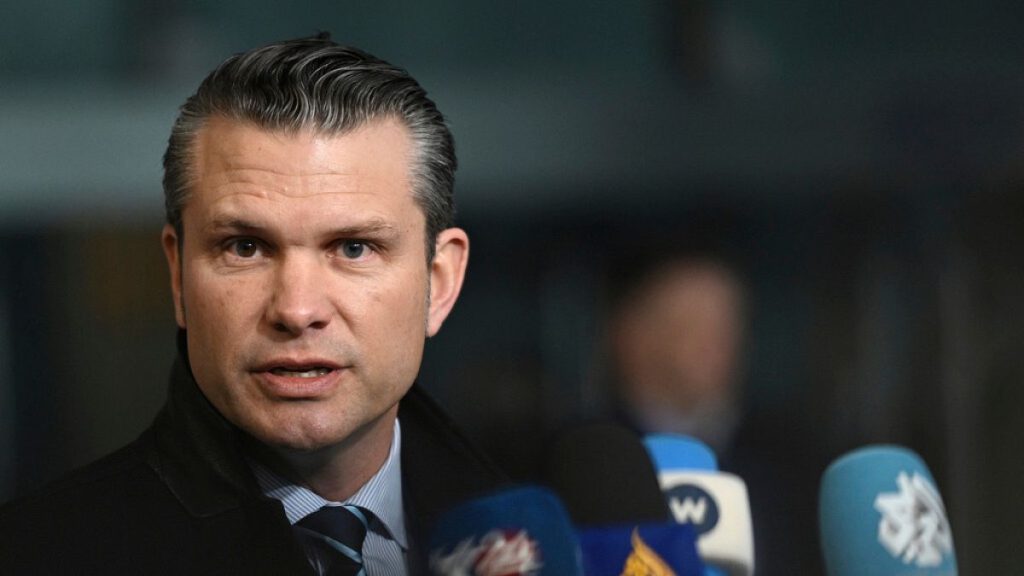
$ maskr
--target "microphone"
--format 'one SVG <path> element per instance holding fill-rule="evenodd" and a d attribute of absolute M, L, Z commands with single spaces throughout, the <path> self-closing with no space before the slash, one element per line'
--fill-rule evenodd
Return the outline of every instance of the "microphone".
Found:
<path fill-rule="evenodd" d="M 549 482 L 562 497 L 573 520 L 581 527 L 578 531 L 585 576 L 656 574 L 683 576 L 701 576 L 705 568 L 697 553 L 695 536 L 691 528 L 672 523 L 649 456 L 637 436 L 623 427 L 611 424 L 591 424 L 571 431 L 554 444 L 548 455 L 546 470 Z"/>
<path fill-rule="evenodd" d="M 594 423 L 572 429 L 557 440 L 549 451 L 546 465 L 546 475 L 549 483 L 561 497 L 573 521 L 578 525 L 587 526 L 636 523 L 640 522 L 663 523 L 671 520 L 649 456 L 637 436 L 624 427 L 609 423 Z"/>
<path fill-rule="evenodd" d="M 704 565 L 697 552 L 696 538 L 691 526 L 670 523 L 660 524 L 643 523 L 635 525 L 629 524 L 604 527 L 583 528 L 577 531 L 582 553 L 584 576 L 631 576 L 635 575 L 668 576 L 701 576 L 705 574 Z"/>
<path fill-rule="evenodd" d="M 441 516 L 435 526 L 429 545 L 429 569 L 434 576 L 582 576 L 578 546 L 573 528 L 565 509 L 554 493 L 544 487 L 522 486 L 493 493 L 461 504 Z"/>
<path fill-rule="evenodd" d="M 714 453 L 704 443 L 686 436 L 670 434 L 651 434 L 643 439 L 654 463 L 660 485 L 675 521 L 681 524 L 693 526 L 697 537 L 697 547 L 701 558 L 707 565 L 706 576 L 725 574 L 732 576 L 751 576 L 754 572 L 755 560 L 752 521 L 748 494 L 745 483 L 736 475 L 719 471 Z"/>
<path fill-rule="evenodd" d="M 899 446 L 877 445 L 857 449 L 837 459 L 824 472 L 820 491 L 819 510 L 821 542 L 828 574 L 832 576 L 848 576 L 868 574 L 883 576 L 956 576 L 957 568 L 952 537 L 943 502 L 930 472 L 922 459 L 910 450 Z"/>

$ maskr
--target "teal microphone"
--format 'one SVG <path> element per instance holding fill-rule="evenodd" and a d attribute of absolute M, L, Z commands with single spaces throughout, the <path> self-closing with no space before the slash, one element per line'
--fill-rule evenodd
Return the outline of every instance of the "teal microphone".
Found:
<path fill-rule="evenodd" d="M 821 543 L 829 576 L 957 576 L 957 568 L 952 535 L 945 508 L 933 477 L 922 459 L 910 450 L 899 446 L 880 445 L 860 448 L 843 456 L 831 464 L 824 473 L 820 489 L 819 512 Z"/>

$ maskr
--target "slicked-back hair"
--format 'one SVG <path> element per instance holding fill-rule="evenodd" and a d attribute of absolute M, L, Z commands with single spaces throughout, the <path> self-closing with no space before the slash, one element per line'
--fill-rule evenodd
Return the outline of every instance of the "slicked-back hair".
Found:
<path fill-rule="evenodd" d="M 232 56 L 207 76 L 194 94 L 187 99 L 174 123 L 163 160 L 166 220 L 177 230 L 179 242 L 183 240 L 182 211 L 192 191 L 195 138 L 210 117 L 218 117 L 250 123 L 262 129 L 290 134 L 305 130 L 328 136 L 343 135 L 376 120 L 391 118 L 401 121 L 411 134 L 414 153 L 410 169 L 414 198 L 425 214 L 428 263 L 433 258 L 436 235 L 453 224 L 454 212 L 453 186 L 456 163 L 453 138 L 442 115 L 421 86 L 406 71 L 358 49 L 342 46 L 330 40 L 326 33 L 315 37 L 279 42 Z"/>

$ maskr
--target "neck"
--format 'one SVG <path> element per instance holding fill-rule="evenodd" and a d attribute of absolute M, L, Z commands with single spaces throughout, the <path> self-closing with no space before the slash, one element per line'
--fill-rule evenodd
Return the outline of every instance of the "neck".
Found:
<path fill-rule="evenodd" d="M 732 439 L 739 421 L 739 410 L 734 399 L 714 398 L 701 401 L 684 409 L 664 401 L 637 401 L 629 403 L 628 408 L 632 417 L 646 433 L 669 433 L 693 436 L 709 445 L 716 452 L 724 451 Z"/>

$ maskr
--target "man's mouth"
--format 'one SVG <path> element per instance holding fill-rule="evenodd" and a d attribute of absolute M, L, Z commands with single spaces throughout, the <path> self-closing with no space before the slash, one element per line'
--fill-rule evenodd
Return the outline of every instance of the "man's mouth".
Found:
<path fill-rule="evenodd" d="M 341 383 L 340 378 L 347 367 L 323 358 L 310 358 L 284 358 L 270 359 L 266 363 L 253 367 L 253 371 L 261 385 L 271 397 L 286 399 L 309 399 L 331 394 Z"/>
<path fill-rule="evenodd" d="M 269 370 L 272 374 L 279 376 L 297 378 L 315 378 L 323 376 L 331 372 L 334 369 L 326 367 L 315 367 L 308 369 L 289 369 L 278 367 L 276 367 Z"/>

